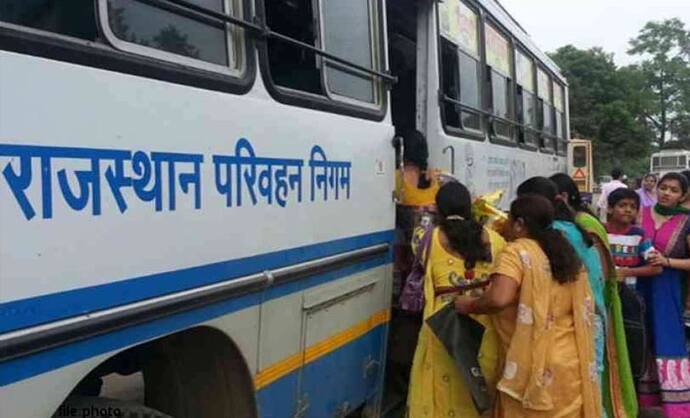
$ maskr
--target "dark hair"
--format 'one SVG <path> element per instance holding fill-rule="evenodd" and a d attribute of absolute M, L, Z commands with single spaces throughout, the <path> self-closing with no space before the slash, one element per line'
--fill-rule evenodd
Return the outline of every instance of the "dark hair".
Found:
<path fill-rule="evenodd" d="M 685 177 L 688 182 L 690 182 L 690 170 L 685 170 L 680 172 L 680 174 L 681 174 Z"/>
<path fill-rule="evenodd" d="M 403 143 L 404 147 L 403 154 L 403 160 L 420 168 L 421 174 L 419 178 L 417 187 L 421 189 L 425 189 L 430 187 L 430 182 L 425 175 L 428 168 L 428 159 L 429 155 L 427 142 L 425 136 L 417 130 L 409 130 L 402 133 Z"/>
<path fill-rule="evenodd" d="M 610 173 L 612 178 L 614 179 L 618 179 L 622 177 L 623 173 L 623 171 L 619 168 L 613 168 Z"/>
<path fill-rule="evenodd" d="M 521 219 L 524 223 L 529 237 L 537 241 L 547 257 L 550 264 L 553 280 L 562 284 L 576 281 L 583 265 L 574 249 L 561 232 L 555 230 L 552 226 L 555 214 L 553 205 L 542 196 L 531 194 L 521 196 L 511 204 L 510 215 L 513 220 Z"/>
<path fill-rule="evenodd" d="M 684 175 L 674 172 L 665 174 L 658 182 L 657 187 L 667 180 L 674 180 L 679 182 L 683 194 L 686 194 L 688 190 L 688 179 Z"/>
<path fill-rule="evenodd" d="M 564 173 L 558 173 L 551 176 L 549 179 L 555 183 L 557 187 L 558 193 L 566 193 L 568 196 L 567 204 L 577 212 L 584 212 L 592 214 L 590 209 L 583 201 L 579 190 L 573 179 L 568 175 Z"/>
<path fill-rule="evenodd" d="M 608 207 L 613 208 L 616 204 L 622 200 L 626 199 L 630 199 L 634 201 L 639 210 L 640 204 L 640 197 L 636 191 L 626 188 L 618 188 L 610 193 L 607 199 Z"/>
<path fill-rule="evenodd" d="M 641 179 L 645 180 L 650 177 L 654 178 L 655 181 L 659 179 L 658 178 L 656 174 L 652 173 L 648 173 Z M 690 174 L 690 171 L 688 171 L 689 172 Z"/>
<path fill-rule="evenodd" d="M 529 194 L 538 195 L 547 199 L 552 205 L 555 212 L 554 219 L 573 223 L 581 233 L 584 243 L 589 247 L 593 246 L 593 241 L 587 232 L 582 229 L 575 221 L 575 215 L 565 202 L 557 198 L 558 192 L 558 188 L 556 184 L 548 178 L 542 177 L 532 177 L 518 186 L 517 193 L 518 197 Z"/>
<path fill-rule="evenodd" d="M 478 261 L 491 261 L 491 251 L 490 244 L 483 241 L 484 227 L 473 219 L 471 207 L 472 203 L 470 193 L 464 185 L 458 182 L 451 182 L 443 185 L 439 190 L 436 196 L 436 202 L 439 215 L 439 226 L 447 238 L 452 249 L 463 256 L 466 268 L 473 269 Z M 463 219 L 447 219 L 454 215 Z"/>

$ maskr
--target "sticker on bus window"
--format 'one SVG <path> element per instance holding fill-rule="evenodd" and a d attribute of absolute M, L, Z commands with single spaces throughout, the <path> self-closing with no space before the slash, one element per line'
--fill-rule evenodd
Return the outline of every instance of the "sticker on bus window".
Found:
<path fill-rule="evenodd" d="M 466 52 L 476 57 L 479 57 L 478 32 L 478 19 L 477 15 L 474 11 L 458 0 L 448 0 L 439 4 L 440 26 L 440 31 L 441 35 L 460 47 Z"/>
<path fill-rule="evenodd" d="M 505 75 L 510 76 L 510 50 L 508 41 L 495 29 L 491 25 L 486 25 L 486 57 L 488 65 Z"/>

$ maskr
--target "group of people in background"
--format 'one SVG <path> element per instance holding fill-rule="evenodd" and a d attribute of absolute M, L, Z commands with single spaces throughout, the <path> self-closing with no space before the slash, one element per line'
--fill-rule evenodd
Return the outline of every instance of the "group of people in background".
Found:
<path fill-rule="evenodd" d="M 605 214 L 605 223 L 584 203 L 575 182 L 566 174 L 530 178 L 519 185 L 506 222 L 493 228 L 480 222 L 472 212 L 473 198 L 464 184 L 429 170 L 426 164 L 426 144 L 420 132 L 405 134 L 405 160 L 398 179 L 399 205 L 412 211 L 405 227 L 413 231 L 399 236 L 410 243 L 411 259 L 423 266 L 423 309 L 410 373 L 406 412 L 409 418 L 433 417 L 560 418 L 635 418 L 641 407 L 661 407 L 668 418 L 690 417 L 690 367 L 683 319 L 686 303 L 685 286 L 690 268 L 690 216 L 687 179 L 683 173 L 669 173 L 658 179 L 650 173 L 637 191 L 621 183 L 621 170 L 614 170 L 612 182 L 604 185 L 597 205 Z M 493 402 L 489 411 L 479 411 L 467 381 L 448 350 L 425 321 L 451 304 L 459 315 L 468 315 L 485 328 L 476 357 Z M 409 261 L 404 269 L 399 269 L 400 288 L 410 267 Z M 397 251 L 396 264 L 404 258 Z"/>

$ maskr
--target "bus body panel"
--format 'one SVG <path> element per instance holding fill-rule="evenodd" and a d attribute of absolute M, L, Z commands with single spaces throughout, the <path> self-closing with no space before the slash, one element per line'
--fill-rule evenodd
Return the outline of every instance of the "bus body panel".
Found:
<path fill-rule="evenodd" d="M 168 196 L 164 192 L 161 211 L 156 211 L 153 202 L 144 202 L 126 188 L 121 191 L 127 206 L 123 214 L 117 205 L 104 176 L 113 161 L 105 159 L 101 164 L 101 215 L 92 215 L 92 197 L 81 212 L 67 207 L 56 175 L 63 169 L 72 190 L 79 190 L 74 171 L 90 169 L 89 159 L 52 158 L 52 219 L 42 218 L 40 160 L 32 157 L 33 179 L 26 193 L 36 215 L 28 220 L 6 181 L 0 182 L 0 262 L 2 269 L 0 304 L 8 302 L 139 278 L 161 273 L 214 264 L 393 229 L 393 155 L 390 144 L 391 128 L 382 124 L 276 104 L 249 96 L 239 97 L 3 52 L 0 56 L 0 66 L 11 70 L 0 72 L 0 143 L 4 145 L 39 145 L 54 148 L 105 149 L 202 155 L 200 209 L 194 209 L 193 184 L 187 194 L 176 185 L 176 209 L 169 211 Z M 244 186 L 241 206 L 236 205 L 234 189 L 230 208 L 215 186 L 213 155 L 235 156 L 235 146 L 242 137 L 248 139 L 257 157 L 302 159 L 302 202 L 297 202 L 297 192 L 290 190 L 285 208 L 258 194 L 256 206 Z M 351 162 L 351 197 L 325 198 L 320 190 L 310 199 L 310 151 L 315 144 L 321 146 L 328 159 Z M 58 318 L 46 313 L 35 313 L 27 318 L 4 315 L 1 330 Z M 170 290 L 231 278 L 230 271 L 226 277 L 203 278 L 171 284 Z M 1 167 L 21 171 L 18 156 L 0 156 Z M 117 301 L 115 295 L 104 296 L 102 308 Z M 190 165 L 176 164 L 177 174 L 190 172 Z M 262 272 L 259 265 L 239 267 Z M 67 313 L 72 307 L 48 307 Z M 40 115 L 40 122 L 30 122 L 34 115 Z M 269 116 L 279 110 L 281 117 Z"/>
<path fill-rule="evenodd" d="M 5 176 L 0 175 L 0 332 L 18 332 L 65 318 L 88 317 L 89 313 L 245 276 L 390 241 L 392 237 L 394 166 L 390 125 L 278 104 L 271 100 L 258 81 L 251 94 L 236 96 L 1 51 L 0 71 L 0 145 L 5 153 L 36 150 L 55 154 L 50 163 L 52 214 L 44 217 L 41 159 L 31 158 L 32 179 L 25 195 L 35 213 L 30 217 Z M 348 361 L 359 365 L 346 376 L 350 385 L 318 400 L 313 393 L 311 411 L 364 402 L 379 396 L 390 296 L 390 260 L 387 256 L 282 285 L 169 318 L 0 364 L 0 403 L 12 405 L 12 417 L 34 417 L 55 410 L 78 381 L 104 360 L 129 347 L 203 323 L 221 329 L 239 346 L 255 379 L 261 416 L 291 416 L 306 393 L 333 382 L 333 374 L 326 380 L 316 371 Z M 176 183 L 176 210 L 169 210 L 170 196 L 164 192 L 160 212 L 153 202 L 142 201 L 130 188 L 121 191 L 127 206 L 122 212 L 105 177 L 113 162 L 102 159 L 100 170 L 101 214 L 93 214 L 93 194 L 82 211 L 67 205 L 64 186 L 77 195 L 80 183 L 75 173 L 90 170 L 90 159 L 60 157 L 67 151 L 90 156 L 104 150 L 152 153 L 172 153 L 202 155 L 200 209 L 196 209 L 193 183 L 186 192 Z M 284 208 L 257 192 L 255 206 L 245 184 L 240 207 L 232 194 L 231 205 L 216 189 L 213 156 L 235 156 L 235 146 L 246 137 L 258 158 L 302 159 L 302 201 L 290 188 Z M 318 187 L 311 201 L 310 153 L 317 144 L 329 160 L 352 162 L 350 198 L 343 187 L 337 200 L 331 193 L 326 200 Z M 338 310 L 322 309 L 317 320 L 308 322 L 303 297 L 314 292 L 328 292 L 332 286 Z M 326 347 L 322 354 L 271 382 L 262 377 L 296 356 Z M 337 293 L 360 273 L 376 281 L 357 297 Z M 0 170 L 22 175 L 21 155 L 1 155 Z M 187 164 L 177 164 L 177 175 L 193 171 Z M 37 405 L 32 394 L 45 394 Z M 276 393 L 285 402 L 276 405 Z M 169 181 L 163 168 L 163 185 Z M 66 183 L 60 185 L 61 169 Z M 60 387 L 52 392 L 40 388 Z"/>

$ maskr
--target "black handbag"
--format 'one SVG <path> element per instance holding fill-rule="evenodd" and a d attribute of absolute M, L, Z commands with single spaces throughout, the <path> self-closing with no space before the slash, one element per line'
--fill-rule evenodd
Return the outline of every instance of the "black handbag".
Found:
<path fill-rule="evenodd" d="M 470 317 L 458 314 L 454 309 L 453 303 L 449 303 L 425 321 L 444 346 L 453 359 L 470 392 L 475 407 L 480 414 L 486 411 L 491 407 L 489 394 L 487 385 L 478 361 L 478 356 L 484 333 L 484 326 Z"/>

